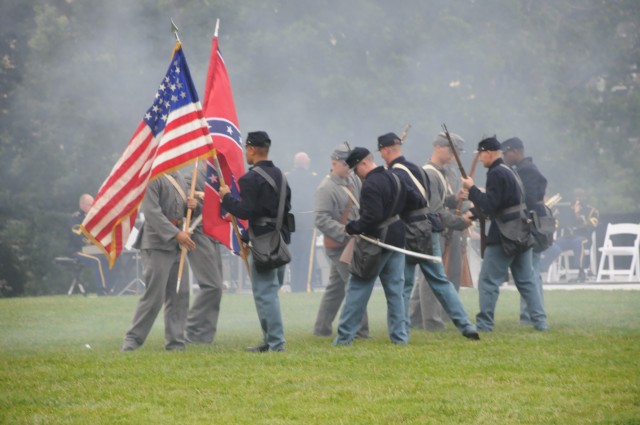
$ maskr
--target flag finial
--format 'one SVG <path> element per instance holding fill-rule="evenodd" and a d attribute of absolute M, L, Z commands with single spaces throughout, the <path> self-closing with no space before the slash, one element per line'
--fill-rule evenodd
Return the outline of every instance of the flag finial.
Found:
<path fill-rule="evenodd" d="M 220 22 L 219 18 L 217 19 L 216 20 L 215 30 L 214 33 L 214 37 L 218 37 L 219 24 Z"/>
<path fill-rule="evenodd" d="M 176 38 L 177 42 L 181 43 L 178 35 L 178 30 L 179 30 L 175 23 L 174 22 L 172 18 L 171 20 L 171 30 L 174 34 Z"/>

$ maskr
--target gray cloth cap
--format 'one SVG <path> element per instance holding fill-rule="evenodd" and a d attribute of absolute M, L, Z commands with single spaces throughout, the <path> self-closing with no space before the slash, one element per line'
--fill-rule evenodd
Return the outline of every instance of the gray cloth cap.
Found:
<path fill-rule="evenodd" d="M 464 146 L 465 142 L 463 138 L 458 135 L 454 133 L 449 133 L 455 147 L 458 152 L 464 152 Z M 434 146 L 439 146 L 448 147 L 450 146 L 447 138 L 444 132 L 441 132 L 434 138 L 433 143 Z"/>
<path fill-rule="evenodd" d="M 351 150 L 349 148 L 347 144 L 347 142 L 342 142 L 344 143 L 339 144 L 333 151 L 331 155 L 331 159 L 334 160 L 342 161 L 346 161 L 347 157 L 348 157 Z"/>

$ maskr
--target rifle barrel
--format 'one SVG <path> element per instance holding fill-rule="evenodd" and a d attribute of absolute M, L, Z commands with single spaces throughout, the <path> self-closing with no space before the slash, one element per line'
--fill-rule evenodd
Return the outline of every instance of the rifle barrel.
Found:
<path fill-rule="evenodd" d="M 463 178 L 467 178 L 467 175 L 454 144 L 452 140 L 449 132 L 446 126 L 443 122 L 442 127 L 443 129 L 453 153 L 459 168 L 461 174 Z"/>

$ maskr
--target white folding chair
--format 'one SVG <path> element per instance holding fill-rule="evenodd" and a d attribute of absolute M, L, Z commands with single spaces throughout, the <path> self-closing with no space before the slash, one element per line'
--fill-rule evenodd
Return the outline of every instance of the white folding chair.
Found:
<path fill-rule="evenodd" d="M 602 253 L 599 265 L 597 277 L 599 283 L 604 275 L 608 276 L 609 280 L 613 280 L 614 276 L 626 276 L 627 281 L 640 280 L 640 263 L 639 259 L 640 247 L 640 224 L 624 223 L 614 224 L 608 223 L 606 234 L 603 246 L 598 250 Z M 636 236 L 632 245 L 626 245 L 614 244 L 613 236 L 619 237 L 623 235 L 627 235 Z M 615 257 L 631 257 L 630 268 L 615 269 Z"/>

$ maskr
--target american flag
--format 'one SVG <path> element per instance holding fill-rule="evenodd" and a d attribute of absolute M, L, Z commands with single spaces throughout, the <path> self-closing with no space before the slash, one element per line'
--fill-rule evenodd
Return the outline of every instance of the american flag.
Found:
<path fill-rule="evenodd" d="M 209 68 L 205 87 L 204 114 L 208 123 L 225 183 L 230 187 L 232 196 L 239 200 L 240 194 L 237 179 L 244 174 L 244 160 L 241 136 L 230 83 L 225 64 L 218 46 L 218 37 L 214 36 L 212 46 Z M 231 224 L 231 216 L 221 208 L 219 193 L 219 177 L 213 162 L 210 158 L 207 164 L 207 183 L 205 187 L 205 197 L 203 205 L 203 228 L 204 232 L 222 243 L 235 253 L 239 252 L 240 246 Z M 246 220 L 237 220 L 240 234 L 247 228 Z"/>
<path fill-rule="evenodd" d="M 123 248 L 133 227 L 139 206 L 142 201 L 149 181 L 163 174 L 181 167 L 201 157 L 210 156 L 213 146 L 211 138 L 181 45 L 177 43 L 173 53 L 170 66 L 155 95 L 155 100 L 145 115 L 129 142 L 126 149 L 99 190 L 93 206 L 83 222 L 81 228 L 84 234 L 105 253 L 112 267 Z"/>

